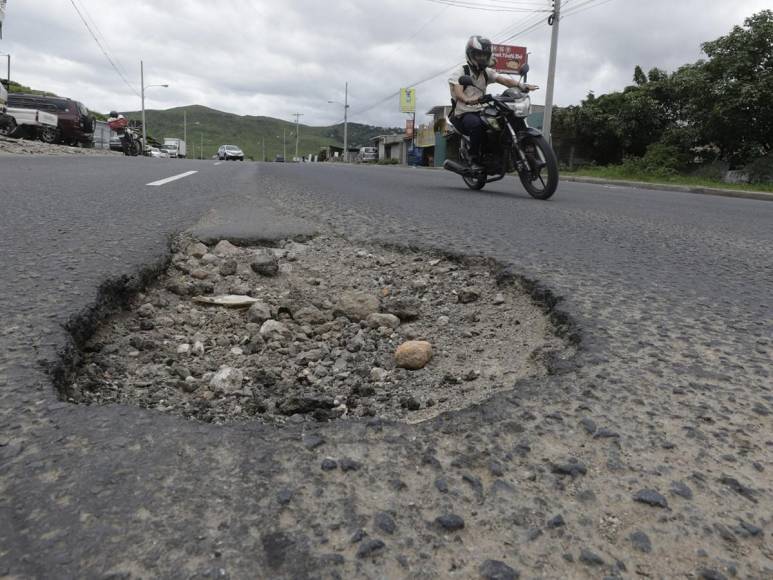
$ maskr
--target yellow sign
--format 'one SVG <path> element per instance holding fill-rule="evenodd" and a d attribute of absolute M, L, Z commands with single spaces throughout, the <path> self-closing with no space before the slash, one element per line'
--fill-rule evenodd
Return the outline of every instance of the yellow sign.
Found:
<path fill-rule="evenodd" d="M 400 91 L 400 111 L 404 113 L 415 113 L 416 109 L 416 93 L 415 89 L 411 88 L 402 88 Z"/>

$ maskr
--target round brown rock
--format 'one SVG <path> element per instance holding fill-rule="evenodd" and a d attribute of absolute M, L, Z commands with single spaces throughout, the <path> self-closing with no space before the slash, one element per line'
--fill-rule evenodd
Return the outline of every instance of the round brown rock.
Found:
<path fill-rule="evenodd" d="M 431 359 L 433 354 L 431 342 L 423 341 L 409 341 L 400 345 L 395 352 L 395 356 L 396 366 L 411 370 L 417 370 L 423 368 Z"/>

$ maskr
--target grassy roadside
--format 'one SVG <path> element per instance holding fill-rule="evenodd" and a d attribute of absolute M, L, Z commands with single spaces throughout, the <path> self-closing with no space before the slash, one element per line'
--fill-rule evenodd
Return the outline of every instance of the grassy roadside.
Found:
<path fill-rule="evenodd" d="M 561 173 L 566 175 L 614 180 L 635 181 L 651 183 L 667 184 L 724 189 L 755 192 L 773 192 L 773 183 L 757 184 L 729 184 L 716 180 L 682 175 L 670 176 L 662 176 L 644 173 L 627 171 L 619 166 L 584 168 L 571 171 L 563 169 Z"/>

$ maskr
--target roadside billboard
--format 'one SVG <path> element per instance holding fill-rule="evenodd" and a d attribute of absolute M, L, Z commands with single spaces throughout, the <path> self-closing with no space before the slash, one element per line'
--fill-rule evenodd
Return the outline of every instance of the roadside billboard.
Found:
<path fill-rule="evenodd" d="M 416 92 L 414 88 L 401 88 L 400 91 L 400 111 L 404 113 L 415 113 L 416 109 Z"/>
<path fill-rule="evenodd" d="M 496 62 L 493 68 L 498 72 L 509 73 L 517 73 L 521 65 L 527 63 L 528 55 L 526 47 L 494 44 L 492 47 L 492 52 Z"/>
<path fill-rule="evenodd" d="M 414 135 L 414 121 L 411 119 L 407 120 L 406 121 L 406 130 L 405 128 L 406 139 L 413 139 Z"/>

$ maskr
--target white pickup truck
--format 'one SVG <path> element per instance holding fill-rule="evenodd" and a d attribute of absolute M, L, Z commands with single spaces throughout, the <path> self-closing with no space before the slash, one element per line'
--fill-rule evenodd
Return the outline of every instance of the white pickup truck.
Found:
<path fill-rule="evenodd" d="M 41 110 L 34 109 L 14 108 L 12 107 L 5 110 L 6 119 L 4 124 L 0 125 L 0 135 L 12 137 L 22 137 L 30 139 L 39 139 L 47 143 L 51 143 L 55 142 L 57 138 L 58 122 L 58 116 Z"/>

